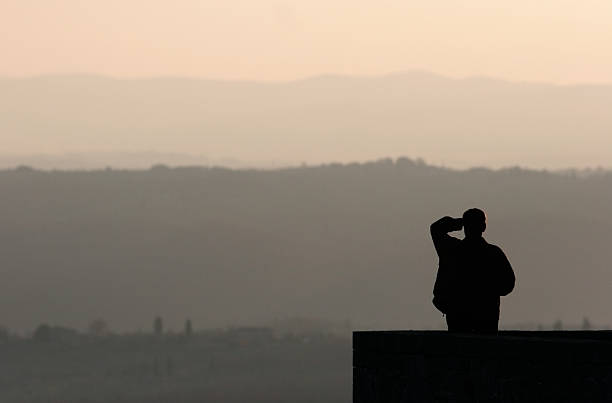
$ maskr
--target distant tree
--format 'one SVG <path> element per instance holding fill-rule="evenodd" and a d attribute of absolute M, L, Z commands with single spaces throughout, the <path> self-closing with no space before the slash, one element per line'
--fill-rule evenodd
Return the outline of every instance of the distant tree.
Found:
<path fill-rule="evenodd" d="M 193 332 L 192 321 L 189 319 L 187 319 L 185 323 L 184 332 L 186 336 L 191 336 Z"/>
<path fill-rule="evenodd" d="M 169 171 L 170 169 L 167 165 L 163 164 L 156 164 L 152 166 L 151 165 L 150 171 L 155 172 L 165 171 Z"/>
<path fill-rule="evenodd" d="M 33 340 L 46 342 L 51 340 L 51 327 L 47 324 L 42 324 L 38 326 L 34 332 L 33 336 Z"/>
<path fill-rule="evenodd" d="M 559 331 L 563 329 L 563 325 L 561 320 L 557 319 L 553 324 L 553 330 Z"/>
<path fill-rule="evenodd" d="M 159 316 L 157 316 L 154 321 L 153 327 L 154 333 L 155 335 L 160 336 L 162 335 L 163 331 L 163 321 L 161 317 Z"/>
<path fill-rule="evenodd" d="M 408 167 L 413 167 L 415 164 L 415 162 L 409 158 L 405 157 L 400 157 L 396 160 L 396 164 L 397 166 Z"/>
<path fill-rule="evenodd" d="M 88 330 L 90 335 L 98 337 L 108 335 L 110 332 L 107 322 L 102 319 L 96 319 L 90 323 Z"/>
<path fill-rule="evenodd" d="M 30 173 L 35 171 L 32 167 L 24 165 L 21 165 L 15 168 L 16 173 L 17 172 L 26 173 Z"/>
<path fill-rule="evenodd" d="M 589 317 L 584 317 L 582 323 L 582 330 L 590 330 L 592 327 L 589 319 L 587 318 Z"/>

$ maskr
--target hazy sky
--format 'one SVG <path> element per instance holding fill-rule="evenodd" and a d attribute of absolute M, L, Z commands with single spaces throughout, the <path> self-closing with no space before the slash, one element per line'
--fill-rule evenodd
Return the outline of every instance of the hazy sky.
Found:
<path fill-rule="evenodd" d="M 120 76 L 172 75 L 232 79 L 285 80 L 325 73 L 358 74 L 376 74 L 413 69 L 428 70 L 452 76 L 487 75 L 516 80 L 533 80 L 563 83 L 588 82 L 612 82 L 612 0 L 520 0 L 506 1 L 474 0 L 210 0 L 0 0 L 0 75 L 16 76 L 51 73 L 98 73 Z"/>

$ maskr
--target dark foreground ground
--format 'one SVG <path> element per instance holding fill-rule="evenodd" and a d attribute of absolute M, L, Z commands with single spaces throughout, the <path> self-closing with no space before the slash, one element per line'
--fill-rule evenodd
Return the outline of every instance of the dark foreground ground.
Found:
<path fill-rule="evenodd" d="M 99 337 L 80 337 L 67 340 L 42 340 L 28 339 L 5 341 L 0 344 L 0 403 L 34 403 L 111 402 L 120 403 L 169 402 L 297 402 L 349 402 L 351 398 L 351 344 L 349 338 L 326 335 L 294 336 L 275 336 L 264 332 L 224 331 L 175 336 L 131 335 Z"/>
<path fill-rule="evenodd" d="M 503 331 L 496 334 L 462 334 L 439 331 L 369 331 L 354 333 L 354 402 L 359 403 L 472 403 L 476 402 L 487 403 L 608 403 L 612 401 L 612 333 L 608 331 Z"/>

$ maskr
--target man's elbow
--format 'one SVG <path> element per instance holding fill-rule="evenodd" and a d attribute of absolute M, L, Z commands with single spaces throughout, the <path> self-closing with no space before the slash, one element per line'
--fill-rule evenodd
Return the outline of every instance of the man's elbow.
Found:
<path fill-rule="evenodd" d="M 511 281 L 508 281 L 505 285 L 500 291 L 500 296 L 506 296 L 511 293 L 514 289 L 515 285 L 515 278 L 513 277 Z"/>
<path fill-rule="evenodd" d="M 449 221 L 447 220 L 451 217 L 444 217 L 440 219 L 439 219 L 430 225 L 430 232 L 433 236 L 442 233 L 444 233 L 444 224 Z"/>
<path fill-rule="evenodd" d="M 437 222 L 435 222 L 430 225 L 430 233 L 433 237 L 438 231 L 438 227 Z"/>

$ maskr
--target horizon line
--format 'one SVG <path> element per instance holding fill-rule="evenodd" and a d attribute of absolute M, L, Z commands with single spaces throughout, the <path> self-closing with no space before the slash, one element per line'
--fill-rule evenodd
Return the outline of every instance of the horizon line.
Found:
<path fill-rule="evenodd" d="M 50 78 L 95 78 L 122 81 L 180 80 L 226 83 L 265 84 L 288 84 L 328 78 L 345 79 L 381 79 L 413 75 L 429 76 L 435 78 L 452 81 L 459 81 L 482 80 L 515 84 L 540 85 L 559 87 L 611 86 L 612 82 L 597 81 L 571 82 L 566 83 L 561 82 L 538 80 L 518 80 L 487 74 L 475 74 L 455 76 L 423 69 L 407 69 L 405 70 L 396 70 L 385 73 L 373 74 L 320 73 L 289 79 L 259 79 L 237 78 L 226 78 L 169 74 L 156 74 L 139 76 L 133 75 L 124 75 L 90 72 L 55 72 L 19 75 L 0 75 L 0 80 L 26 80 Z"/>
<path fill-rule="evenodd" d="M 465 167 L 446 165 L 442 163 L 430 162 L 420 157 L 399 156 L 395 157 L 390 156 L 364 160 L 340 161 L 330 161 L 313 163 L 301 162 L 271 162 L 267 167 L 261 163 L 245 162 L 243 166 L 231 166 L 223 163 L 224 158 L 214 160 L 207 164 L 175 164 L 164 162 L 152 162 L 146 167 L 125 167 L 108 165 L 104 167 L 58 168 L 42 168 L 28 165 L 27 163 L 0 167 L 0 172 L 24 170 L 30 170 L 34 172 L 85 172 L 118 171 L 143 172 L 158 169 L 217 169 L 233 171 L 257 171 L 268 172 L 299 169 L 313 169 L 329 167 L 341 167 L 345 168 L 357 165 L 368 165 L 389 163 L 393 165 L 406 161 L 412 165 L 454 172 L 466 172 L 482 170 L 493 172 L 499 172 L 511 170 L 556 174 L 578 173 L 589 174 L 595 174 L 599 173 L 612 174 L 612 166 L 597 166 L 549 168 L 545 167 L 533 167 L 517 164 L 500 166 L 472 165 Z M 52 154 L 36 154 L 29 157 L 55 156 L 59 156 Z M 176 156 L 181 155 L 198 158 L 198 156 L 186 154 L 172 154 Z M 0 154 L 0 158 L 9 156 Z M 72 153 L 63 155 L 76 155 Z"/>

